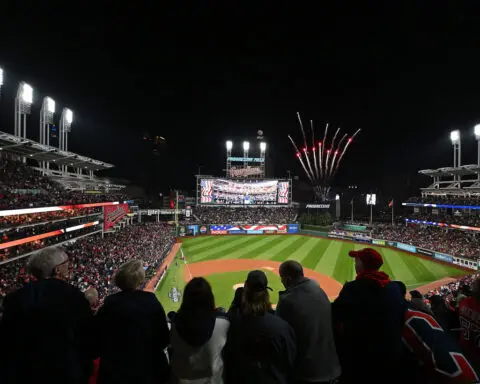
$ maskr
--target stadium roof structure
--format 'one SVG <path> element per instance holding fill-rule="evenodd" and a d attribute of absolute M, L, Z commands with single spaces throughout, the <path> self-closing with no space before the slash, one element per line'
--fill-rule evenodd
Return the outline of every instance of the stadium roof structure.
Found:
<path fill-rule="evenodd" d="M 429 186 L 425 188 L 421 188 L 422 193 L 427 195 L 436 194 L 465 195 L 480 194 L 480 166 L 476 164 L 471 164 L 458 167 L 446 167 L 435 169 L 429 169 L 421 170 L 417 173 L 433 178 L 433 183 Z M 461 178 L 466 177 L 466 179 Z"/>
<path fill-rule="evenodd" d="M 15 155 L 29 158 L 41 162 L 48 162 L 56 164 L 58 166 L 67 166 L 84 169 L 90 171 L 99 171 L 113 168 L 114 165 L 76 154 L 76 153 L 61 150 L 52 146 L 44 145 L 29 139 L 19 137 L 0 131 L 0 151 L 4 151 Z"/>

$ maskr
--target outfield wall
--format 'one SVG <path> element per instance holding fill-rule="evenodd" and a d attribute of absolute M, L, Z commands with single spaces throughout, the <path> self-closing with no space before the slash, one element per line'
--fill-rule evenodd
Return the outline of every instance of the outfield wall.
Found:
<path fill-rule="evenodd" d="M 337 233 L 331 233 L 307 230 L 302 230 L 301 234 L 309 235 L 313 236 L 326 237 L 338 240 L 350 241 L 352 242 L 369 244 L 396 249 L 412 254 L 416 256 L 446 264 L 452 264 L 463 269 L 470 270 L 480 270 L 480 266 L 478 262 L 465 258 L 454 256 L 439 252 L 399 242 L 382 239 L 376 239 L 366 236 L 344 235 L 340 235 Z"/>
<path fill-rule="evenodd" d="M 299 224 L 255 225 L 231 225 L 216 224 L 212 225 L 189 225 L 180 227 L 180 237 L 188 236 L 217 235 L 253 235 L 276 234 L 297 234 L 328 238 L 359 243 L 370 244 L 401 250 L 408 253 L 431 260 L 446 264 L 452 264 L 462 269 L 469 270 L 480 270 L 480 266 L 478 262 L 469 259 L 430 250 L 399 242 L 382 239 L 375 239 L 365 235 L 354 232 L 344 231 L 335 231 L 327 232 L 308 230 L 301 230 Z"/>

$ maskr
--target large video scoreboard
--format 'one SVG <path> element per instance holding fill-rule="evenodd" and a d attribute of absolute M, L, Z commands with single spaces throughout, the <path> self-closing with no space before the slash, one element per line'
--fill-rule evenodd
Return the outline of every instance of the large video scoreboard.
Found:
<path fill-rule="evenodd" d="M 199 191 L 197 204 L 214 206 L 219 205 L 286 205 L 290 204 L 291 194 L 291 184 L 289 180 L 271 180 L 273 179 L 265 180 L 256 179 L 246 180 L 236 180 L 217 178 L 200 178 L 198 187 Z"/>

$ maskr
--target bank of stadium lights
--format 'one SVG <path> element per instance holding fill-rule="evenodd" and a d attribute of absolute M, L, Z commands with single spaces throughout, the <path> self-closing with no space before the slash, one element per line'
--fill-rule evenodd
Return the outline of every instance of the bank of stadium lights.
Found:
<path fill-rule="evenodd" d="M 226 147 L 227 151 L 230 151 L 231 150 L 233 146 L 233 142 L 229 140 L 227 141 L 226 142 Z"/>
<path fill-rule="evenodd" d="M 17 91 L 15 102 L 15 125 L 14 132 L 16 136 L 26 138 L 26 116 L 30 114 L 31 108 L 33 101 L 33 88 L 28 84 L 24 82 L 21 82 Z"/>
<path fill-rule="evenodd" d="M 450 139 L 452 143 L 454 152 L 454 168 L 460 167 L 461 165 L 461 146 L 460 131 L 458 130 L 454 130 L 450 132 Z M 456 175 L 455 178 L 458 181 L 460 176 Z"/>
<path fill-rule="evenodd" d="M 250 143 L 248 141 L 244 141 L 243 143 L 243 147 L 244 151 L 248 151 L 250 147 Z"/>
<path fill-rule="evenodd" d="M 48 97 L 46 98 L 47 104 L 47 108 L 48 112 L 54 114 L 55 112 L 55 102 L 52 98 Z"/>
<path fill-rule="evenodd" d="M 477 151 L 477 163 L 480 168 L 480 124 L 478 124 L 474 126 L 474 134 L 477 141 L 478 150 Z M 478 180 L 480 180 L 480 172 L 478 175 Z"/>
<path fill-rule="evenodd" d="M 260 145 L 260 149 L 263 154 L 266 150 L 266 144 L 265 142 L 261 142 Z"/>

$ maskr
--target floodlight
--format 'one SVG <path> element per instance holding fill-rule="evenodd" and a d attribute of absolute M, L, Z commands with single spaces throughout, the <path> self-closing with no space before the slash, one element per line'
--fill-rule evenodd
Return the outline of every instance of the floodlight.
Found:
<path fill-rule="evenodd" d="M 480 124 L 478 124 L 474 126 L 474 133 L 477 139 L 480 139 Z"/>
<path fill-rule="evenodd" d="M 459 130 L 453 130 L 455 131 L 451 131 L 450 136 L 450 140 L 451 138 L 452 143 L 456 143 L 458 142 L 460 138 L 460 134 Z"/>
<path fill-rule="evenodd" d="M 0 66 L 0 88 L 3 84 L 4 78 L 3 70 Z"/>
<path fill-rule="evenodd" d="M 26 83 L 22 83 L 22 87 L 21 96 L 22 101 L 27 104 L 32 104 L 33 100 L 33 89 L 30 85 Z"/>
<path fill-rule="evenodd" d="M 250 147 L 250 145 L 248 141 L 244 141 L 243 143 L 243 147 L 244 151 L 248 151 Z"/>
<path fill-rule="evenodd" d="M 261 142 L 260 144 L 260 148 L 262 152 L 265 152 L 266 148 L 266 144 L 265 142 Z"/>
<path fill-rule="evenodd" d="M 340 195 L 337 194 L 335 197 L 335 200 L 338 201 L 340 200 Z"/>
<path fill-rule="evenodd" d="M 53 113 L 55 113 L 55 102 L 52 98 L 48 97 L 47 98 L 47 108 L 48 112 Z"/>
<path fill-rule="evenodd" d="M 226 146 L 227 150 L 231 150 L 233 146 L 233 142 L 229 140 L 227 141 L 226 142 Z"/>
<path fill-rule="evenodd" d="M 71 124 L 73 120 L 73 113 L 70 109 L 66 109 L 65 113 L 65 117 L 68 124 Z"/>

